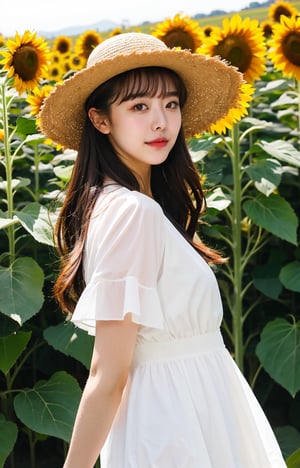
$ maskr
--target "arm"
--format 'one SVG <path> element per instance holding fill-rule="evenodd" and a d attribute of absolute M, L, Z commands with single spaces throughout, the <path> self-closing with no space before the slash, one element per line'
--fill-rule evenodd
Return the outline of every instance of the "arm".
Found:
<path fill-rule="evenodd" d="M 120 402 L 127 379 L 133 355 L 138 329 L 138 325 L 132 322 L 129 313 L 123 321 L 97 321 L 94 348 L 89 376 L 84 390 L 78 410 L 69 449 L 64 468 L 92 468 L 98 457 L 109 431 Z"/>

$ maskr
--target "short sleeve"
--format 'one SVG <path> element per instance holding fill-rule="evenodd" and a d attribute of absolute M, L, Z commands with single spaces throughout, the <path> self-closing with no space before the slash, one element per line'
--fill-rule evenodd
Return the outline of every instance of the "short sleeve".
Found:
<path fill-rule="evenodd" d="M 121 188 L 115 192 L 97 201 L 91 220 L 85 248 L 84 267 L 86 286 L 77 304 L 72 317 L 74 324 L 94 335 L 96 320 L 123 320 L 127 313 L 131 313 L 133 321 L 142 325 L 155 328 L 163 328 L 163 317 L 158 290 L 158 286 L 164 251 L 164 233 L 163 224 L 164 216 L 160 206 L 153 200 L 140 193 Z"/>

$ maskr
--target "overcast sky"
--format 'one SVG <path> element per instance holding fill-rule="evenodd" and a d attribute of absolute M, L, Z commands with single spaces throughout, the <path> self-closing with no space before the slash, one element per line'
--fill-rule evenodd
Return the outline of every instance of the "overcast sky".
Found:
<path fill-rule="evenodd" d="M 85 0 L 81 2 L 74 0 L 50 0 L 46 2 L 42 0 L 11 0 L 5 2 L 5 8 L 1 8 L 0 23 L 0 32 L 5 36 L 12 36 L 17 30 L 21 35 L 27 28 L 31 31 L 57 31 L 70 26 L 82 26 L 96 23 L 103 20 L 110 20 L 118 24 L 136 25 L 145 21 L 155 22 L 171 17 L 180 12 L 192 16 L 198 13 L 203 13 L 207 14 L 214 10 L 219 9 L 230 12 L 239 10 L 250 5 L 250 0 L 233 0 L 229 2 L 222 0 L 126 0 Z M 263 0 L 257 0 L 260 4 Z"/>

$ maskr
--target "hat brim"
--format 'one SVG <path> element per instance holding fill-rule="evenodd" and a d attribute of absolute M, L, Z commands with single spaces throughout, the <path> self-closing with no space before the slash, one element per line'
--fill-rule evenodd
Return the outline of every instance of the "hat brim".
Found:
<path fill-rule="evenodd" d="M 109 79 L 121 73 L 135 68 L 155 66 L 167 68 L 176 72 L 182 79 L 187 89 L 188 95 L 182 113 L 183 128 L 187 137 L 208 130 L 211 124 L 215 123 L 229 112 L 230 108 L 236 105 L 243 76 L 233 67 L 216 57 L 208 57 L 198 54 L 192 54 L 186 50 L 165 49 L 167 50 L 137 53 L 131 53 L 102 61 L 80 71 L 56 87 L 45 101 L 40 114 L 42 132 L 58 144 L 78 151 L 86 115 L 84 107 L 87 98 L 97 87 Z"/>

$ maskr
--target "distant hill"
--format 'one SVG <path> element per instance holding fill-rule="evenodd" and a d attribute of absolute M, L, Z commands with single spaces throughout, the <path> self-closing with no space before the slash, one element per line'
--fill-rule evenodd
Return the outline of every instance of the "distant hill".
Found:
<path fill-rule="evenodd" d="M 88 30 L 94 30 L 99 32 L 106 31 L 114 29 L 118 25 L 112 21 L 108 20 L 103 20 L 94 24 L 86 25 L 81 25 L 73 26 L 54 31 L 39 31 L 39 35 L 46 38 L 50 39 L 61 35 L 68 36 L 76 36 L 81 34 Z"/>

